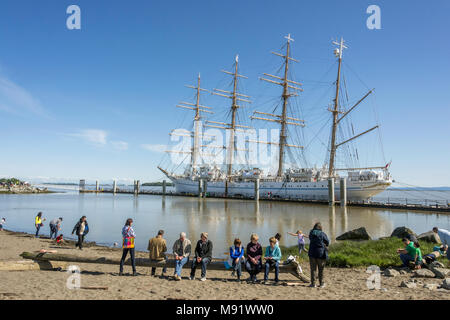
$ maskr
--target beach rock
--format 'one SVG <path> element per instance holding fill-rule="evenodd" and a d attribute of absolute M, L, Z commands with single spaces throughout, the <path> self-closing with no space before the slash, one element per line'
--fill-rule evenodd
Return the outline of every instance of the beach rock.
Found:
<path fill-rule="evenodd" d="M 424 241 L 434 243 L 441 243 L 441 241 L 438 235 L 432 231 L 424 233 L 423 233 L 418 236 L 417 235 L 417 240 L 422 241 Z"/>
<path fill-rule="evenodd" d="M 432 284 L 424 284 L 423 288 L 431 290 L 434 290 L 438 288 L 438 284 L 430 283 Z"/>
<path fill-rule="evenodd" d="M 442 284 L 441 287 L 442 288 L 449 290 L 450 290 L 450 278 L 446 278 L 446 280 L 445 278 Z"/>
<path fill-rule="evenodd" d="M 446 279 L 446 277 L 450 275 L 450 269 L 434 267 L 431 267 L 430 270 L 434 273 L 436 277 L 442 279 Z"/>
<path fill-rule="evenodd" d="M 433 268 L 431 267 L 438 268 L 445 268 L 444 264 L 438 261 L 433 261 L 429 266 L 429 268 Z"/>
<path fill-rule="evenodd" d="M 402 226 L 404 227 L 398 227 L 392 232 L 391 237 L 403 238 L 405 237 L 412 241 L 417 240 L 416 238 L 416 234 L 410 229 L 406 227 Z"/>
<path fill-rule="evenodd" d="M 400 275 L 400 273 L 396 270 L 391 268 L 387 268 L 389 269 L 384 270 L 383 275 L 389 277 L 395 277 Z"/>
<path fill-rule="evenodd" d="M 360 228 L 356 229 L 346 232 L 343 234 L 337 237 L 336 240 L 371 240 L 371 238 L 367 232 L 367 231 L 364 226 Z"/>
<path fill-rule="evenodd" d="M 418 269 L 420 270 L 415 270 L 413 273 L 413 277 L 426 278 L 435 278 L 435 274 L 431 271 L 427 269 Z"/>
<path fill-rule="evenodd" d="M 410 281 L 402 281 L 400 285 L 400 287 L 410 288 L 413 289 L 411 288 L 416 288 L 417 286 L 418 285 L 414 282 Z"/>

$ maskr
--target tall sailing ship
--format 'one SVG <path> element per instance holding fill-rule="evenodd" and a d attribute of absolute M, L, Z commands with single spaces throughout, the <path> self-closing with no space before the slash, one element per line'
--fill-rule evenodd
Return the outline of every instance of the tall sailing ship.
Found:
<path fill-rule="evenodd" d="M 378 129 L 378 125 L 338 143 L 338 130 L 341 123 L 373 90 L 369 91 L 366 95 L 349 108 L 343 108 L 340 103 L 341 73 L 343 50 L 347 48 L 343 39 L 332 42 L 335 46 L 334 54 L 337 59 L 338 67 L 333 104 L 328 110 L 331 115 L 331 131 L 325 164 L 321 168 L 291 167 L 286 166 L 286 150 L 292 148 L 303 150 L 302 146 L 289 143 L 289 126 L 304 127 L 305 121 L 289 113 L 288 102 L 302 92 L 301 83 L 292 80 L 290 76 L 291 62 L 299 62 L 291 57 L 291 44 L 293 40 L 289 34 L 286 38 L 285 53 L 271 52 L 283 59 L 283 73 L 279 76 L 266 73 L 259 79 L 282 87 L 281 110 L 278 114 L 258 111 L 254 111 L 251 120 L 272 122 L 279 126 L 279 138 L 277 142 L 247 140 L 248 143 L 260 143 L 269 144 L 277 149 L 277 164 L 276 173 L 268 174 L 258 167 L 236 168 L 235 161 L 239 150 L 236 144 L 237 132 L 251 128 L 237 123 L 237 114 L 241 103 L 250 103 L 250 97 L 238 91 L 238 81 L 246 76 L 239 74 L 239 59 L 236 55 L 233 71 L 222 71 L 232 77 L 232 90 L 215 89 L 211 91 L 202 88 L 200 74 L 196 86 L 188 86 L 196 91 L 196 99 L 194 103 L 182 102 L 178 107 L 194 111 L 194 115 L 192 129 L 181 134 L 172 132 L 173 135 L 187 135 L 191 140 L 190 150 L 178 151 L 171 150 L 166 152 L 186 154 L 191 160 L 181 175 L 158 166 L 161 171 L 174 183 L 177 193 L 197 194 L 205 190 L 202 184 L 206 185 L 206 192 L 212 196 L 251 197 L 255 196 L 255 180 L 259 183 L 260 198 L 280 198 L 306 200 L 328 200 L 328 184 L 331 177 L 335 181 L 335 198 L 339 201 L 341 180 L 346 179 L 347 196 L 350 201 L 366 200 L 384 191 L 392 182 L 388 164 L 383 166 L 373 167 L 336 168 L 336 156 L 339 148 L 372 131 Z M 227 134 L 227 144 L 219 148 L 226 152 L 226 163 L 222 165 L 205 162 L 203 158 L 205 145 L 201 145 L 206 133 L 202 131 L 206 127 L 225 130 Z M 230 118 L 228 122 L 206 120 L 206 115 L 213 113 L 212 108 L 200 104 L 201 92 L 208 92 L 231 100 Z"/>

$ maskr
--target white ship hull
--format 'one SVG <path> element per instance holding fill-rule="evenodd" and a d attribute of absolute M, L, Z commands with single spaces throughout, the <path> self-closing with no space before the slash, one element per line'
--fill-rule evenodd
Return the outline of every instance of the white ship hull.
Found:
<path fill-rule="evenodd" d="M 315 200 L 328 201 L 328 180 L 314 182 L 284 182 L 260 181 L 260 198 L 276 198 L 306 200 Z M 382 192 L 391 184 L 390 181 L 382 180 L 378 181 L 361 181 L 355 182 L 351 181 L 347 181 L 347 199 L 350 201 L 359 201 L 366 200 Z M 254 197 L 255 193 L 255 185 L 253 181 L 245 181 L 243 182 L 236 182 L 228 183 L 228 195 L 233 196 Z M 175 186 L 177 193 L 194 194 L 199 194 L 199 181 L 186 178 L 171 178 Z M 206 188 L 207 193 L 214 196 L 225 196 L 225 181 L 208 181 Z M 340 200 L 340 185 L 338 181 L 335 185 L 335 199 Z"/>

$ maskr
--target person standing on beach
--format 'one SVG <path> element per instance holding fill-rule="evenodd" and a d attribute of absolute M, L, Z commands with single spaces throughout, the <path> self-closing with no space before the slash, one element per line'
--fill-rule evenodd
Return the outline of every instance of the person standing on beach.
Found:
<path fill-rule="evenodd" d="M 212 258 L 213 245 L 212 241 L 208 240 L 208 233 L 205 232 L 201 233 L 201 238 L 197 243 L 195 250 L 195 256 L 191 268 L 190 280 L 195 280 L 195 272 L 198 265 L 201 264 L 201 281 L 206 281 L 206 273 L 207 265 L 211 262 Z"/>
<path fill-rule="evenodd" d="M 318 274 L 319 278 L 320 288 L 325 288 L 324 277 L 324 270 L 326 262 L 328 258 L 328 252 L 329 240 L 326 234 L 322 230 L 322 226 L 320 222 L 317 222 L 314 226 L 309 235 L 310 243 L 308 254 L 310 259 L 311 277 L 311 283 L 309 287 L 315 287 L 316 272 L 318 269 Z"/>
<path fill-rule="evenodd" d="M 42 212 L 39 212 L 35 218 L 35 224 L 36 230 L 35 237 L 37 238 L 39 235 L 40 228 L 43 226 L 43 221 L 45 221 L 46 220 L 42 218 Z"/>
<path fill-rule="evenodd" d="M 450 252 L 449 248 L 450 242 L 450 231 L 449 231 L 445 229 L 440 229 L 434 226 L 433 231 L 435 234 L 436 232 L 439 237 L 443 246 L 444 246 L 444 251 L 448 252 L 447 253 L 446 257 L 447 256 L 448 263 L 450 266 Z"/>
<path fill-rule="evenodd" d="M 246 251 L 247 259 L 245 266 L 247 271 L 250 275 L 249 280 L 256 284 L 257 278 L 257 274 L 261 271 L 262 267 L 262 247 L 258 241 L 259 238 L 257 234 L 252 234 L 250 241 L 247 245 Z"/>
<path fill-rule="evenodd" d="M 63 220 L 63 219 L 61 216 L 60 218 L 56 218 L 50 221 L 49 225 L 50 229 L 50 239 L 56 239 L 57 237 L 58 231 L 61 230 L 61 224 Z M 54 238 L 52 237 L 53 235 L 54 233 Z"/>
<path fill-rule="evenodd" d="M 166 251 L 167 253 L 166 241 L 167 240 L 163 239 L 164 232 L 163 230 L 159 230 L 157 236 L 149 240 L 148 248 L 150 261 L 160 263 L 164 262 L 164 264 L 166 263 L 167 262 Z M 156 271 L 156 267 L 152 267 L 151 272 L 151 276 L 155 276 Z M 162 272 L 162 276 L 166 273 L 167 267 L 164 265 L 163 269 Z"/>
<path fill-rule="evenodd" d="M 120 264 L 119 276 L 123 276 L 123 268 L 126 257 L 129 251 L 130 253 L 133 273 L 133 276 L 137 276 L 135 261 L 135 239 L 136 235 L 132 227 L 133 221 L 130 217 L 126 221 L 125 225 L 122 230 L 123 244 L 123 252 Z"/>
<path fill-rule="evenodd" d="M 174 279 L 180 282 L 181 278 L 181 272 L 184 265 L 189 261 L 189 257 L 191 253 L 191 241 L 186 238 L 186 233 L 181 231 L 179 239 L 176 240 L 173 246 L 173 253 L 175 257 L 175 262 Z"/>
<path fill-rule="evenodd" d="M 82 216 L 78 222 L 74 227 L 72 232 L 72 236 L 75 232 L 78 237 L 78 241 L 75 246 L 82 250 L 83 240 L 84 242 L 84 237 L 88 234 L 89 230 L 88 221 L 87 223 L 86 216 Z"/>
<path fill-rule="evenodd" d="M 269 273 L 271 268 L 274 267 L 275 269 L 275 283 L 279 283 L 279 260 L 280 262 L 282 256 L 280 248 L 276 243 L 276 239 L 277 238 L 273 237 L 269 239 L 269 243 L 270 245 L 266 248 L 265 257 L 263 258 L 267 261 L 265 261 L 265 265 L 264 284 L 267 284 Z"/>
<path fill-rule="evenodd" d="M 242 262 L 244 253 L 244 249 L 242 245 L 241 240 L 237 237 L 234 241 L 234 245 L 230 247 L 230 258 L 232 261 L 232 265 L 233 271 L 232 276 L 234 276 L 236 272 L 237 274 L 237 279 L 239 282 L 241 277 L 242 271 Z"/>
<path fill-rule="evenodd" d="M 302 251 L 306 250 L 305 249 L 305 238 L 308 238 L 308 236 L 304 235 L 301 230 L 297 230 L 297 232 L 295 233 L 287 232 L 288 234 L 292 236 L 296 236 L 298 239 L 298 244 L 299 256 L 301 255 Z"/>
<path fill-rule="evenodd" d="M 0 221 L 0 231 L 3 231 L 3 226 L 6 222 L 6 219 L 4 218 L 3 217 Z"/>

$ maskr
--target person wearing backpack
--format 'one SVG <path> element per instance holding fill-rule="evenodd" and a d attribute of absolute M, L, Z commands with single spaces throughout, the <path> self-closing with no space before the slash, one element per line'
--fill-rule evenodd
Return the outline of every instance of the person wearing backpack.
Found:
<path fill-rule="evenodd" d="M 119 276 L 123 276 L 123 268 L 126 257 L 129 251 L 130 253 L 133 273 L 133 276 L 137 276 L 135 260 L 135 239 L 136 235 L 132 227 L 133 221 L 130 217 L 126 221 L 125 225 L 122 230 L 123 242 L 123 252 L 120 264 Z"/>
<path fill-rule="evenodd" d="M 322 230 L 322 226 L 320 222 L 317 222 L 314 226 L 309 235 L 310 243 L 308 254 L 310 260 L 311 274 L 311 283 L 309 287 L 315 287 L 316 270 L 318 269 L 320 288 L 325 288 L 324 277 L 324 270 L 326 262 L 328 258 L 328 252 L 329 240 L 326 234 Z"/>

